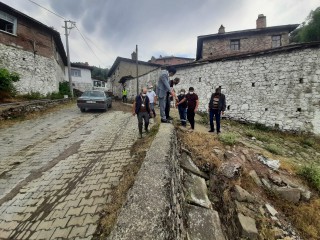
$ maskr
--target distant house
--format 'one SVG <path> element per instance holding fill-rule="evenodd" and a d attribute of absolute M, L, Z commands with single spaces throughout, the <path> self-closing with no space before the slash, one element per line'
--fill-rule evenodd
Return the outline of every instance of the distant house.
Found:
<path fill-rule="evenodd" d="M 135 56 L 136 55 L 132 54 L 132 59 L 117 57 L 111 68 L 108 73 L 108 82 L 109 80 L 112 88 L 112 91 L 115 96 L 121 97 L 121 93 L 124 85 L 126 81 L 130 79 L 135 78 L 137 73 Z M 151 71 L 157 68 L 161 68 L 161 65 L 142 61 L 138 61 L 138 75 L 142 75 Z"/>
<path fill-rule="evenodd" d="M 58 91 L 59 83 L 65 79 L 65 67 L 67 64 L 67 57 L 61 39 L 59 32 L 1 2 L 0 3 L 0 67 L 16 72 L 20 74 L 20 81 L 15 84 L 19 93 L 39 92 L 45 94 Z"/>
<path fill-rule="evenodd" d="M 108 81 L 99 79 L 92 78 L 93 85 L 93 89 L 97 90 L 110 91 L 111 91 L 111 85 Z"/>
<path fill-rule="evenodd" d="M 91 67 L 87 62 L 85 64 L 73 63 L 71 63 L 71 76 L 73 88 L 83 92 L 87 90 L 92 90 L 93 86 L 93 82 L 92 80 L 91 73 L 93 69 L 92 65 Z M 68 69 L 66 66 L 65 71 L 66 81 L 68 81 Z"/>
<path fill-rule="evenodd" d="M 148 62 L 158 64 L 165 66 L 172 65 L 177 65 L 187 63 L 193 62 L 196 59 L 190 58 L 179 57 L 171 56 L 163 56 L 165 57 L 160 56 L 159 58 L 152 57 Z"/>
<path fill-rule="evenodd" d="M 256 21 L 256 29 L 243 30 L 241 31 L 225 32 L 225 28 L 222 24 L 217 34 L 198 36 L 197 47 L 196 60 L 212 59 L 243 54 L 247 53 L 260 51 L 278 47 L 284 46 L 289 44 L 289 34 L 300 25 L 297 24 L 267 27 L 266 17 L 261 13 Z"/>

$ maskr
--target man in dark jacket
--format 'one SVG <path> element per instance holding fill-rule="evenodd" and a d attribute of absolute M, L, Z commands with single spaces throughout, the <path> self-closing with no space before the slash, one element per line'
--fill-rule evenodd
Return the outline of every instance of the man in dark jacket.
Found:
<path fill-rule="evenodd" d="M 226 106 L 226 102 L 225 95 L 221 93 L 221 89 L 220 87 L 216 89 L 215 93 L 212 94 L 210 100 L 208 107 L 208 109 L 210 116 L 210 128 L 209 132 L 214 132 L 214 125 L 213 120 L 214 116 L 215 116 L 217 131 L 218 135 L 220 132 L 220 126 L 221 112 L 223 116 Z"/>
<path fill-rule="evenodd" d="M 139 137 L 142 138 L 142 134 L 143 122 L 144 119 L 145 126 L 145 130 L 148 134 L 148 129 L 150 113 L 150 103 L 149 99 L 147 95 L 147 88 L 143 88 L 141 92 L 138 96 L 137 95 L 133 104 L 133 106 L 132 113 L 134 117 L 137 113 L 138 123 L 139 133 Z"/>

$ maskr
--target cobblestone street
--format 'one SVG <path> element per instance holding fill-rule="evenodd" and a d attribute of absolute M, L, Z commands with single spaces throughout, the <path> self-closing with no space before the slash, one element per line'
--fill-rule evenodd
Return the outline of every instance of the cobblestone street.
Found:
<path fill-rule="evenodd" d="M 120 111 L 95 112 L 81 113 L 77 107 L 73 106 L 43 116 L 36 119 L 25 121 L 4 129 L 0 129 L 0 239 L 54 239 L 58 238 L 73 239 L 91 239 L 96 229 L 100 211 L 108 200 L 108 196 L 112 186 L 117 184 L 122 174 L 122 167 L 130 162 L 130 148 L 137 137 L 137 120 L 128 113 Z"/>

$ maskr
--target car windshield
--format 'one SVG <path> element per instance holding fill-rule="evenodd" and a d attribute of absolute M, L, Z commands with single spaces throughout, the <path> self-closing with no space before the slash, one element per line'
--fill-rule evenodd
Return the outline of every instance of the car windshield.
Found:
<path fill-rule="evenodd" d="M 87 91 L 83 93 L 82 96 L 83 97 L 104 97 L 104 93 L 103 92 L 95 91 Z"/>

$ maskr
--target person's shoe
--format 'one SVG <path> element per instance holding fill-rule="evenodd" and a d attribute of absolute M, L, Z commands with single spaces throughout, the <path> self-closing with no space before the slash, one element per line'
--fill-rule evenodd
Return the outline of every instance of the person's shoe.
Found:
<path fill-rule="evenodd" d="M 169 116 L 167 119 L 169 120 L 173 120 L 173 118 Z"/>
<path fill-rule="evenodd" d="M 217 134 L 220 134 L 221 132 L 222 131 L 218 131 Z"/>
<path fill-rule="evenodd" d="M 142 134 L 139 134 L 139 137 L 137 138 L 142 139 Z"/>
<path fill-rule="evenodd" d="M 161 119 L 161 123 L 170 123 L 170 121 L 166 119 Z"/>
<path fill-rule="evenodd" d="M 146 131 L 144 132 L 149 133 L 149 130 L 147 129 L 144 130 Z"/>
<path fill-rule="evenodd" d="M 214 132 L 214 130 L 210 129 L 212 130 L 207 131 L 210 132 Z"/>

